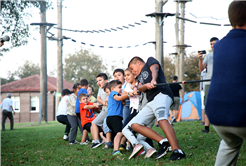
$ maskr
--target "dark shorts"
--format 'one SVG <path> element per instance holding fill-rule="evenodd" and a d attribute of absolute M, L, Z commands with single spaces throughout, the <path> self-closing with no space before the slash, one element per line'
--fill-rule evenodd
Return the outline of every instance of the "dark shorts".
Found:
<path fill-rule="evenodd" d="M 91 130 L 90 131 L 91 128 L 91 123 L 86 123 L 83 128 L 86 129 L 90 134 Z M 100 132 L 98 133 L 103 132 L 102 128 L 98 126 L 99 131 Z"/>
<path fill-rule="evenodd" d="M 108 116 L 106 121 L 107 125 L 112 131 L 113 133 L 117 134 L 118 132 L 122 132 L 122 126 L 123 128 L 122 120 L 123 118 L 119 116 Z"/>

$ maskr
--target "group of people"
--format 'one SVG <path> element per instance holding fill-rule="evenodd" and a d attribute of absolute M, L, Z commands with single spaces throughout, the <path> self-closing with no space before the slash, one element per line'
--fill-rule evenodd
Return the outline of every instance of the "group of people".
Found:
<path fill-rule="evenodd" d="M 114 80 L 108 82 L 108 76 L 104 73 L 99 73 L 95 78 L 99 87 L 98 94 L 96 100 L 92 101 L 90 96 L 93 88 L 90 87 L 87 79 L 83 79 L 78 83 L 73 86 L 74 93 L 70 94 L 68 88 L 62 91 L 62 98 L 58 106 L 57 119 L 60 123 L 66 124 L 65 134 L 63 140 L 69 140 L 70 145 L 80 142 L 75 141 L 78 126 L 82 134 L 82 139 L 80 144 L 87 145 L 88 138 L 87 133 L 91 133 L 92 139 L 91 149 L 97 148 L 104 144 L 103 149 L 113 148 L 112 155 L 121 155 L 121 152 L 127 149 L 133 151 L 129 159 L 141 154 L 145 154 L 145 158 L 149 158 L 153 156 L 158 159 L 166 155 L 169 151 L 173 151 L 170 160 L 176 160 L 186 158 L 185 154 L 180 148 L 174 131 L 168 120 L 169 113 L 169 109 L 173 102 L 174 98 L 171 88 L 167 85 L 156 86 L 155 84 L 166 82 L 164 74 L 159 63 L 155 58 L 151 57 L 145 62 L 141 57 L 134 57 L 130 60 L 127 70 L 117 69 L 113 72 Z M 158 124 L 164 133 L 166 138 L 154 131 L 152 128 L 156 120 Z M 157 151 L 153 144 L 153 140 L 158 142 L 159 150 Z M 71 127 L 70 139 L 68 135 Z M 99 115 L 95 116 L 95 111 Z"/>

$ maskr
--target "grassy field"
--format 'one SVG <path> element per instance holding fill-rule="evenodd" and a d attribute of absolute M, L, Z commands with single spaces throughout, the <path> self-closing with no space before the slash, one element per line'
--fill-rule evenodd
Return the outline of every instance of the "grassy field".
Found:
<path fill-rule="evenodd" d="M 190 122 L 182 122 L 176 123 L 174 127 L 180 146 L 184 151 L 186 153 L 187 159 L 173 162 L 169 160 L 171 153 L 169 153 L 163 158 L 156 160 L 154 158 L 144 159 L 144 155 L 135 158 L 131 160 L 127 160 L 131 152 L 124 152 L 122 156 L 115 157 L 111 155 L 113 149 L 102 150 L 102 146 L 96 149 L 90 149 L 91 144 L 83 145 L 76 144 L 72 146 L 62 139 L 65 126 L 55 122 L 43 123 L 39 125 L 36 123 L 15 123 L 15 130 L 9 130 L 9 124 L 6 124 L 6 131 L 1 131 L 1 165 L 47 165 L 97 165 L 140 165 L 138 166 L 149 165 L 187 165 L 191 166 L 204 165 L 209 166 L 214 165 L 216 155 L 219 145 L 221 139 L 211 126 L 210 134 L 202 134 L 201 131 L 205 127 L 200 125 L 200 121 L 192 121 Z M 241 149 L 238 161 L 238 165 L 246 165 L 246 144 L 244 143 Z M 155 130 L 163 135 L 159 127 L 154 127 Z M 76 140 L 81 141 L 81 134 L 79 133 Z M 158 148 L 157 143 L 155 143 L 155 147 Z"/>

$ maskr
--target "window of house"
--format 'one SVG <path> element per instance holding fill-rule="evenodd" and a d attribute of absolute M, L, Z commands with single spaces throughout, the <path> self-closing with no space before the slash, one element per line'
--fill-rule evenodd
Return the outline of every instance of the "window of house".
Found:
<path fill-rule="evenodd" d="M 11 98 L 13 102 L 13 108 L 15 112 L 20 112 L 20 97 L 18 96 L 12 96 Z"/>
<path fill-rule="evenodd" d="M 30 111 L 33 112 L 38 112 L 39 110 L 39 97 L 37 96 L 33 96 L 35 97 L 31 96 L 31 107 Z"/>

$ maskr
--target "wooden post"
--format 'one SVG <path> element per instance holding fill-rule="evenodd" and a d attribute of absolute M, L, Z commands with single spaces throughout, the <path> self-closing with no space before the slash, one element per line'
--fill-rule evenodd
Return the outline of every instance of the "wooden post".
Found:
<path fill-rule="evenodd" d="M 179 66 L 179 72 L 180 70 L 178 78 L 179 81 L 183 81 L 184 79 L 184 55 L 185 47 L 180 47 L 180 51 Z M 179 43 L 180 45 L 184 45 L 184 20 L 181 19 L 180 22 L 180 39 Z M 184 1 L 180 2 L 181 4 L 181 17 L 183 17 L 184 19 L 185 11 L 185 3 L 187 2 L 182 2 Z M 183 90 L 185 91 L 184 89 L 184 85 L 182 85 Z"/>
<path fill-rule="evenodd" d="M 175 55 L 175 75 L 178 76 L 179 76 L 179 54 L 180 50 L 179 47 L 176 47 L 176 51 L 177 55 Z M 180 19 L 176 18 L 175 27 L 176 41 L 176 45 L 179 45 L 179 20 Z M 179 2 L 176 2 L 176 17 L 179 16 Z"/>

